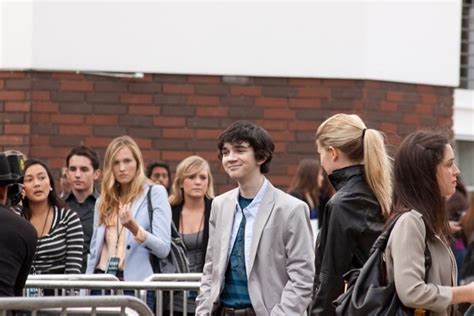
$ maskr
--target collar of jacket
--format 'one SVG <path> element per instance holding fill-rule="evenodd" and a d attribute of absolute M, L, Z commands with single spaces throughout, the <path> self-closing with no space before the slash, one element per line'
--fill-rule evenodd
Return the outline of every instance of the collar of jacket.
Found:
<path fill-rule="evenodd" d="M 331 183 L 337 192 L 341 188 L 345 186 L 351 179 L 360 179 L 365 181 L 364 165 L 354 165 L 352 166 L 346 167 L 333 171 L 328 177 Z"/>

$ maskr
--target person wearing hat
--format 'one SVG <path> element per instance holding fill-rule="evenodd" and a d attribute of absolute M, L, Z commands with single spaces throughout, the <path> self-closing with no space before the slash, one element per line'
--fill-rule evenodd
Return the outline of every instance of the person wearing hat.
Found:
<path fill-rule="evenodd" d="M 8 159 L 4 152 L 0 152 L 0 250 L 2 254 L 0 257 L 0 296 L 22 296 L 22 291 L 28 275 L 35 252 L 37 240 L 37 233 L 33 226 L 23 218 L 14 213 L 12 210 L 6 207 L 8 189 L 11 184 L 15 184 L 20 178 L 18 174 L 12 173 L 10 164 L 21 163 L 22 159 Z"/>

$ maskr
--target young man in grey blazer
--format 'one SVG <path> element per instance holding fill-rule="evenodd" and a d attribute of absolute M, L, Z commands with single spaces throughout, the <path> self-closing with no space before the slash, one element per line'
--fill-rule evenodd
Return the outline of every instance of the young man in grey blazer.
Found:
<path fill-rule="evenodd" d="M 219 137 L 219 157 L 226 172 L 237 183 L 238 187 L 215 198 L 212 205 L 207 253 L 199 295 L 196 300 L 197 306 L 196 315 L 303 315 L 310 302 L 314 275 L 314 254 L 308 208 L 305 203 L 274 187 L 263 174 L 268 172 L 274 149 L 273 141 L 267 131 L 257 125 L 243 121 L 238 121 L 229 126 Z"/>

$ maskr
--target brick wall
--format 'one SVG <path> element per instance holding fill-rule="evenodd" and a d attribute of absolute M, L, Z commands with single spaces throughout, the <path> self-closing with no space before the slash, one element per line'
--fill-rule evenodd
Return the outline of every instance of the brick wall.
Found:
<path fill-rule="evenodd" d="M 355 80 L 272 78 L 177 75 L 147 75 L 142 79 L 129 79 L 70 73 L 49 72 L 0 72 L 0 150 L 18 149 L 30 156 L 46 160 L 56 176 L 64 163 L 64 156 L 72 146 L 83 144 L 96 149 L 102 156 L 108 143 L 116 136 L 130 134 L 139 144 L 147 162 L 157 158 L 168 161 L 174 169 L 178 162 L 188 155 L 197 154 L 209 160 L 217 183 L 217 191 L 221 192 L 235 185 L 225 176 L 217 159 L 216 141 L 220 132 L 235 120 L 244 119 L 252 120 L 266 128 L 272 135 L 276 145 L 276 153 L 271 166 L 270 178 L 274 184 L 284 189 L 288 185 L 300 159 L 315 156 L 314 133 L 319 123 L 334 113 L 351 112 L 361 115 L 368 126 L 386 132 L 390 145 L 396 145 L 408 133 L 420 128 L 431 128 L 435 126 L 452 128 L 453 92 L 451 88 L 421 85 Z"/>

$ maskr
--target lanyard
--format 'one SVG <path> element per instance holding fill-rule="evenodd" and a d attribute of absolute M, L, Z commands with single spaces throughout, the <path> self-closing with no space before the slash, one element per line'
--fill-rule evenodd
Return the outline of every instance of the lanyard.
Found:
<path fill-rule="evenodd" d="M 119 229 L 119 218 L 117 213 L 116 220 L 116 231 L 117 237 L 116 241 L 115 250 L 114 256 L 117 256 L 119 243 L 119 240 L 123 230 L 124 226 L 122 224 L 120 230 Z"/>

